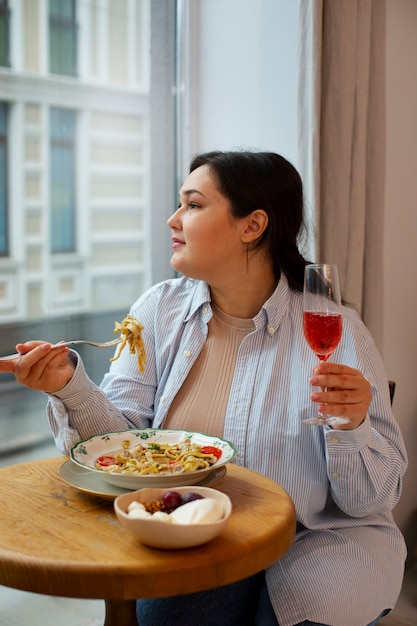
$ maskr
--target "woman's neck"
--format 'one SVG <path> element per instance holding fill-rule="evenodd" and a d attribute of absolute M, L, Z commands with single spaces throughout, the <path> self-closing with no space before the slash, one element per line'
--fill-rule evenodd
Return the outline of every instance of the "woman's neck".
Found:
<path fill-rule="evenodd" d="M 245 319 L 250 319 L 256 316 L 264 304 L 276 289 L 277 282 L 273 273 L 264 268 L 264 275 L 258 275 L 256 279 L 247 277 L 247 280 L 241 280 L 235 285 L 230 283 L 226 286 L 216 286 L 210 285 L 211 296 L 214 302 L 223 312 L 234 317 Z"/>

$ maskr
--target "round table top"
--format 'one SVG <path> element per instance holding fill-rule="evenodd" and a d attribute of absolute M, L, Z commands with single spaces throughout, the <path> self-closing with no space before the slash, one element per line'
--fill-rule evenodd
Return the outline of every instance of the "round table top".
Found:
<path fill-rule="evenodd" d="M 0 584 L 31 592 L 60 596 L 114 600 L 167 596 L 199 591 L 231 583 L 251 575 L 269 566 L 289 549 L 295 533 L 295 511 L 291 498 L 278 484 L 262 475 L 234 464 L 228 464 L 226 476 L 212 486 L 228 494 L 232 501 L 233 511 L 226 528 L 216 539 L 199 547 L 181 550 L 160 550 L 147 547 L 122 530 L 117 521 L 112 502 L 80 491 L 63 481 L 58 470 L 67 457 L 58 457 L 29 462 L 0 469 Z"/>

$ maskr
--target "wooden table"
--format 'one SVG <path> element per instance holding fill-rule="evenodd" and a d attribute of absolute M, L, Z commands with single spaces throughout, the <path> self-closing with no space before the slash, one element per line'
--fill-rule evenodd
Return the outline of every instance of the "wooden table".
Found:
<path fill-rule="evenodd" d="M 80 491 L 63 481 L 58 470 L 66 458 L 59 457 L 29 462 L 0 469 L 0 584 L 27 591 L 50 595 L 79 598 L 100 598 L 106 601 L 105 626 L 136 626 L 135 599 L 168 596 L 200 591 L 235 582 L 263 570 L 284 554 L 292 543 L 295 531 L 295 513 L 293 504 L 287 493 L 273 481 L 246 468 L 229 464 L 225 477 L 212 486 L 228 494 L 232 501 L 233 511 L 227 526 L 221 535 L 209 543 L 195 548 L 171 551 L 148 548 L 121 530 L 116 519 L 112 502 Z"/>

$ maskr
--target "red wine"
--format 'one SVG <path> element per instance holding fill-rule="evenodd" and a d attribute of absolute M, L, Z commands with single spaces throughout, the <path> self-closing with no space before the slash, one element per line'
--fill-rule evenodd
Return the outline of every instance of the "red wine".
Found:
<path fill-rule="evenodd" d="M 326 361 L 330 356 L 337 346 L 340 340 L 342 332 L 342 319 L 340 314 L 324 313 L 304 312 L 304 333 L 306 340 L 319 359 Z"/>

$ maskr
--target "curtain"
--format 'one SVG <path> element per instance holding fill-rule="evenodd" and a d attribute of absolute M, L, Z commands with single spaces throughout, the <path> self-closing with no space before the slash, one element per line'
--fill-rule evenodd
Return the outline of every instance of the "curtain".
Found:
<path fill-rule="evenodd" d="M 357 309 L 378 343 L 382 338 L 383 321 L 382 316 L 383 287 L 382 264 L 385 154 L 385 0 L 300 0 L 299 115 L 299 163 L 306 190 L 307 213 L 313 219 L 315 230 L 311 252 L 314 259 L 320 262 L 332 262 L 337 264 L 345 300 Z"/>

